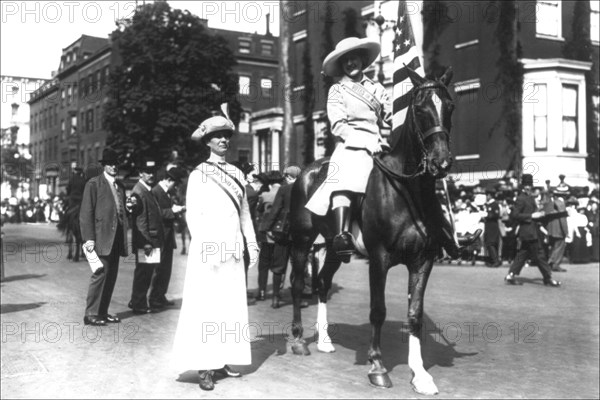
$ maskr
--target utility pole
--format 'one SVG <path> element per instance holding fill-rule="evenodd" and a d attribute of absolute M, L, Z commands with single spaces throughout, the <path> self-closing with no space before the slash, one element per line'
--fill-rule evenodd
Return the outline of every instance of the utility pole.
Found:
<path fill-rule="evenodd" d="M 283 103 L 283 130 L 282 134 L 283 144 L 283 159 L 281 161 L 284 167 L 291 164 L 291 158 L 290 154 L 291 148 L 291 139 L 294 131 L 292 101 L 292 82 L 289 67 L 289 48 L 291 40 L 288 22 L 285 17 L 289 6 L 289 1 L 283 0 L 281 2 L 282 11 L 280 19 L 280 73 L 284 88 Z"/>

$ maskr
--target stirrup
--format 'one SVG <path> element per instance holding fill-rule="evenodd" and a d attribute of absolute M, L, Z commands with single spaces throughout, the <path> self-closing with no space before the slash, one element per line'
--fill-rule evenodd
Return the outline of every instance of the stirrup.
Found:
<path fill-rule="evenodd" d="M 333 251 L 335 251 L 337 256 L 345 263 L 349 262 L 350 258 L 353 253 L 355 249 L 354 242 L 352 235 L 348 232 L 342 232 L 334 237 L 333 241 L 332 246 Z"/>

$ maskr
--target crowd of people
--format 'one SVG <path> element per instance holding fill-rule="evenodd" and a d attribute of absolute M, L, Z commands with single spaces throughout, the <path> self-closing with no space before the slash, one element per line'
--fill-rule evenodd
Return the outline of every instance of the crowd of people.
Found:
<path fill-rule="evenodd" d="M 0 215 L 3 222 L 10 223 L 30 223 L 57 222 L 64 209 L 65 201 L 64 195 L 56 195 L 44 200 L 38 197 L 26 199 L 23 198 L 19 200 L 15 197 L 5 198 L 1 201 L 0 210 Z"/>
<path fill-rule="evenodd" d="M 551 187 L 549 180 L 545 186 L 532 187 L 532 194 L 540 211 L 561 216 L 554 219 L 544 218 L 537 223 L 541 249 L 552 264 L 553 270 L 557 272 L 566 271 L 561 265 L 565 260 L 571 263 L 599 262 L 598 225 L 598 190 L 590 191 L 588 187 L 572 187 L 565 182 L 565 175 L 558 176 L 560 184 Z M 511 263 L 516 255 L 518 243 L 518 227 L 511 214 L 520 191 L 507 178 L 494 183 L 491 187 L 485 188 L 480 185 L 469 187 L 460 186 L 451 188 L 450 193 L 452 210 L 458 236 L 478 228 L 484 232 L 480 239 L 463 254 L 462 261 L 483 261 L 490 267 L 498 267 L 505 263 Z M 442 204 L 447 204 L 445 191 L 439 189 L 438 194 Z M 449 259 L 443 257 L 442 262 Z"/>

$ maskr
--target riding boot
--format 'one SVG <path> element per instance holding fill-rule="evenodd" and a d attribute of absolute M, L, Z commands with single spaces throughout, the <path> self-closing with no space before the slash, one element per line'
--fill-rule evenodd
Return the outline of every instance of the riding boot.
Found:
<path fill-rule="evenodd" d="M 337 233 L 333 240 L 332 248 L 340 258 L 342 258 L 343 262 L 348 262 L 354 250 L 353 240 L 352 236 L 349 232 L 350 216 L 350 207 L 342 206 L 334 209 Z"/>
<path fill-rule="evenodd" d="M 454 234 L 449 227 L 442 227 L 442 245 L 448 254 L 452 259 L 456 259 L 460 258 L 461 253 L 464 249 L 472 244 L 481 236 L 482 230 L 478 229 L 472 234 L 468 234 L 459 239 L 458 243 L 454 238 Z"/>

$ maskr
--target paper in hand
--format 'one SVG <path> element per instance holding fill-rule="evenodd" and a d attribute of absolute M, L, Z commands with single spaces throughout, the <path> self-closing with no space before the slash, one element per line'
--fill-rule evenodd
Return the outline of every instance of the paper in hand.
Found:
<path fill-rule="evenodd" d="M 103 267 L 103 265 L 96 252 L 93 249 L 91 252 L 87 251 L 85 244 L 81 247 L 83 248 L 83 252 L 88 262 L 93 273 L 94 273 L 99 269 Z"/>
<path fill-rule="evenodd" d="M 160 263 L 161 259 L 161 255 L 160 248 L 153 248 L 149 256 L 146 256 L 144 249 L 138 249 L 137 258 L 138 262 L 141 263 L 152 263 L 150 264 Z"/>

